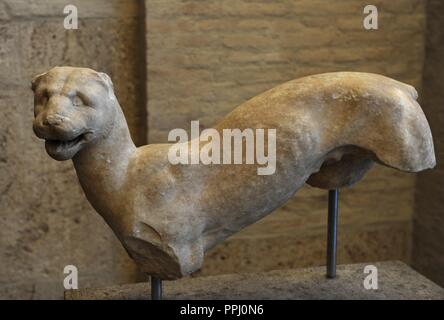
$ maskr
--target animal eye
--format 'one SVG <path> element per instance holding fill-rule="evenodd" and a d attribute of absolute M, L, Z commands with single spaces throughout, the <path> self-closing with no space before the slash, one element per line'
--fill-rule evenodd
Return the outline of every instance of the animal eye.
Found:
<path fill-rule="evenodd" d="M 41 97 L 35 96 L 34 101 L 35 105 L 36 104 L 46 105 L 48 98 L 47 100 L 47 96 L 39 96 Z"/>
<path fill-rule="evenodd" d="M 44 105 L 45 105 L 48 99 L 48 93 L 46 90 L 42 92 L 37 95 L 36 96 L 36 100 L 37 98 L 38 102 Z"/>
<path fill-rule="evenodd" d="M 77 96 L 76 95 L 73 99 L 73 105 L 78 106 L 80 106 L 84 104 L 81 98 Z"/>

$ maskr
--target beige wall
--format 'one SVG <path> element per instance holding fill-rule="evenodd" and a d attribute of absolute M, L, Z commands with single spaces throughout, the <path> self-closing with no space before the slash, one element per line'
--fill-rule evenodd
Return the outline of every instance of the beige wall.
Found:
<path fill-rule="evenodd" d="M 204 128 L 210 126 L 243 101 L 281 82 L 308 74 L 330 71 L 348 70 L 378 72 L 421 87 L 425 18 L 425 0 L 372 1 L 380 10 L 380 31 L 364 31 L 361 26 L 365 1 L 269 0 L 147 0 L 146 22 L 142 0 L 0 0 L 0 298 L 60 298 L 62 293 L 63 266 L 73 263 L 79 267 L 81 287 L 98 286 L 137 281 L 141 276 L 103 220 L 92 210 L 80 189 L 71 163 L 51 160 L 46 154 L 42 143 L 32 134 L 32 93 L 28 87 L 31 77 L 56 65 L 86 66 L 106 72 L 113 78 L 117 95 L 127 117 L 132 135 L 137 144 L 165 141 L 169 129 L 179 127 L 189 128 L 190 120 L 200 119 Z M 203 274 L 271 269 L 324 264 L 325 254 L 326 192 L 305 186 L 286 206 L 213 249 L 206 258 Z M 409 260 L 409 247 L 415 180 L 414 176 L 377 166 L 359 185 L 341 192 L 340 214 L 339 263 L 393 259 Z M 74 3 L 79 7 L 80 29 L 69 31 L 63 29 L 63 6 Z M 428 252 L 429 262 L 439 250 Z M 421 208 L 427 208 L 427 200 L 423 200 Z M 436 214 L 428 221 L 439 221 Z M 145 34 L 148 46 L 145 52 Z M 149 98 L 146 107 L 146 90 Z"/>
<path fill-rule="evenodd" d="M 60 163 L 49 158 L 45 152 L 43 143 L 34 137 L 32 130 L 33 108 L 33 97 L 30 87 L 30 81 L 33 76 L 57 65 L 86 66 L 109 73 L 113 79 L 119 99 L 124 108 L 134 138 L 140 144 L 145 142 L 144 70 L 139 66 L 144 65 L 143 32 L 143 11 L 137 1 L 112 1 L 102 0 L 88 1 L 0 0 L 0 298 L 61 298 L 63 294 L 63 267 L 68 264 L 74 264 L 79 268 L 79 286 L 97 286 L 134 281 L 137 275 L 134 266 L 110 230 L 89 205 L 79 187 L 71 161 Z M 63 27 L 63 9 L 66 3 L 76 4 L 79 10 L 80 22 L 78 30 L 66 31 Z"/>
<path fill-rule="evenodd" d="M 191 120 L 200 120 L 202 128 L 211 126 L 236 106 L 257 94 L 282 82 L 306 75 L 332 71 L 350 70 L 380 73 L 411 84 L 420 89 L 424 53 L 425 1 L 412 0 L 372 1 L 380 9 L 379 31 L 367 31 L 362 28 L 363 10 L 368 1 L 284 0 L 277 1 L 257 0 L 209 0 L 205 1 L 147 0 L 146 34 L 147 38 L 148 108 L 148 142 L 165 142 L 169 130 L 177 127 L 189 129 Z M 251 271 L 325 264 L 326 214 L 327 192 L 306 186 L 281 209 L 229 239 L 208 253 L 201 273 L 208 274 L 223 272 Z M 363 181 L 354 187 L 341 191 L 339 245 L 339 263 L 396 259 L 409 260 L 410 223 L 413 211 L 414 176 L 377 166 Z"/>

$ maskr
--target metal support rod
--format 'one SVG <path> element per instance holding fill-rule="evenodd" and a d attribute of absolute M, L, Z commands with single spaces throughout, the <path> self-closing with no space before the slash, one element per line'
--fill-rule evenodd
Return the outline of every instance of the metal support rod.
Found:
<path fill-rule="evenodd" d="M 154 300 L 162 300 L 162 281 L 160 278 L 153 276 L 151 276 L 151 281 L 150 279 L 151 285 L 151 299 Z"/>
<path fill-rule="evenodd" d="M 336 278 L 336 267 L 337 245 L 337 238 L 338 216 L 338 209 L 339 189 L 335 189 L 333 190 L 329 190 L 328 195 L 328 222 L 327 245 L 327 278 Z"/>

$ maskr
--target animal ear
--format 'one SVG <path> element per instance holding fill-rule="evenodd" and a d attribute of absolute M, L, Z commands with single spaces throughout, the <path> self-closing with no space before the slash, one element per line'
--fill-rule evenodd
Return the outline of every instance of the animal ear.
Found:
<path fill-rule="evenodd" d="M 110 89 L 113 90 L 113 84 L 111 79 L 107 74 L 102 72 L 98 72 L 98 74 L 99 76 Z"/>
<path fill-rule="evenodd" d="M 47 72 L 46 72 L 39 74 L 33 77 L 33 79 L 31 81 L 31 88 L 34 92 L 37 85 L 39 79 L 45 75 L 46 75 Z"/>

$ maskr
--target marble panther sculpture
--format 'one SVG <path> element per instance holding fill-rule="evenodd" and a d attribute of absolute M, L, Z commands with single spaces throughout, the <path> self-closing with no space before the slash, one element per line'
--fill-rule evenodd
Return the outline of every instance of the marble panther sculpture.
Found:
<path fill-rule="evenodd" d="M 146 273 L 165 279 L 175 279 L 199 270 L 203 262 L 204 252 L 227 237 L 258 220 L 283 204 L 306 182 L 319 188 L 335 188 L 351 184 L 359 180 L 374 162 L 404 171 L 415 172 L 434 167 L 435 161 L 432 137 L 428 123 L 416 100 L 417 94 L 413 87 L 380 75 L 364 73 L 343 72 L 314 75 L 287 82 L 258 95 L 236 108 L 214 127 L 218 131 L 227 128 L 276 129 L 276 172 L 271 175 L 257 175 L 257 165 L 246 164 L 228 165 L 171 165 L 167 155 L 171 144 L 153 144 L 136 148 L 131 138 L 124 115 L 114 94 L 112 82 L 107 75 L 87 68 L 57 67 L 33 79 L 32 85 L 35 95 L 35 119 L 32 127 L 38 137 L 44 139 L 47 153 L 56 160 L 72 159 L 81 185 L 89 201 L 98 213 L 106 220 L 130 255 Z"/>

